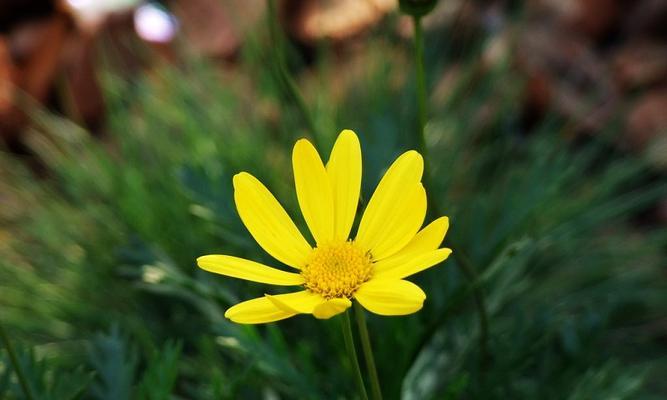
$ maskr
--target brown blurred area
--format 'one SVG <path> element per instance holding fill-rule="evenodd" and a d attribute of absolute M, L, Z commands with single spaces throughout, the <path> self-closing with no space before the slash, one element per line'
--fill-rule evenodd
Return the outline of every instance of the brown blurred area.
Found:
<path fill-rule="evenodd" d="M 543 113 L 547 104 L 571 118 L 584 133 L 594 134 L 618 117 L 624 126 L 623 145 L 636 149 L 643 149 L 667 129 L 665 118 L 667 87 L 667 2 L 659 0 L 622 1 L 618 0 L 540 0 L 529 3 L 529 22 L 521 38 L 517 58 L 529 80 L 527 105 Z M 596 98 L 596 104 L 587 106 L 585 102 Z"/>
<path fill-rule="evenodd" d="M 114 55 L 114 67 L 129 77 L 157 61 L 175 62 L 174 44 L 160 39 L 141 40 L 136 31 L 137 10 L 146 3 L 133 0 L 1 0 L 0 5 L 0 138 L 13 149 L 20 149 L 21 133 L 30 125 L 25 106 L 36 102 L 79 123 L 95 133 L 103 126 L 105 109 L 103 95 L 96 72 L 100 65 L 96 51 L 101 47 L 110 48 Z M 173 1 L 166 4 L 190 46 L 199 54 L 215 60 L 233 60 L 240 48 L 243 29 L 263 14 L 262 0 L 220 2 L 216 0 L 194 0 L 190 1 Z M 158 57 L 147 62 L 136 45 L 148 45 Z M 229 10 L 243 8 L 241 19 Z M 154 18 L 154 13 L 146 18 Z"/>
<path fill-rule="evenodd" d="M 91 45 L 94 36 L 77 28 L 72 15 L 57 2 L 44 0 L 9 0 L 0 3 L 0 93 L 0 135 L 10 145 L 17 143 L 23 130 L 29 122 L 23 106 L 24 102 L 36 101 L 56 111 L 61 112 L 93 129 L 102 122 L 104 108 L 101 90 L 96 80 Z M 66 92 L 72 96 L 67 97 Z"/>
<path fill-rule="evenodd" d="M 570 121 L 569 135 L 595 135 L 611 123 L 619 124 L 624 132 L 617 146 L 630 151 L 649 151 L 656 166 L 664 171 L 667 166 L 667 30 L 667 0 L 557 0 L 501 1 L 442 0 L 425 22 L 429 33 L 452 32 L 450 40 L 464 47 L 466 38 L 476 35 L 489 35 L 488 43 L 479 60 L 482 66 L 508 57 L 527 83 L 522 102 L 523 117 L 527 125 L 535 125 L 553 111 Z M 143 41 L 160 56 L 148 62 L 137 58 L 125 37 L 140 42 L 133 21 L 141 1 L 29 0 L 1 0 L 0 5 L 0 135 L 6 143 L 20 143 L 21 134 L 29 124 L 22 102 L 35 101 L 70 118 L 96 133 L 104 123 L 104 97 L 98 81 L 95 50 L 102 42 L 119 53 L 124 73 L 131 75 L 155 62 L 178 62 L 172 41 Z M 285 0 L 278 3 L 286 33 L 305 50 L 323 41 L 352 48 L 364 47 L 363 35 L 388 22 L 399 38 L 410 35 L 409 20 L 397 16 L 396 0 Z M 160 3 L 178 22 L 179 33 L 194 52 L 217 62 L 233 65 L 243 42 L 246 31 L 262 24 L 266 3 L 262 0 L 172 0 Z M 445 73 L 434 89 L 433 101 L 438 101 L 439 90 L 457 77 L 455 65 Z M 97 3 L 83 12 L 81 4 Z M 519 9 L 522 18 L 513 18 Z"/>

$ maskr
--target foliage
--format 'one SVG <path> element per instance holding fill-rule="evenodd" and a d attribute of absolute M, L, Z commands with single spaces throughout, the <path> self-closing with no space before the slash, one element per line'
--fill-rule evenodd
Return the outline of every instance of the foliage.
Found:
<path fill-rule="evenodd" d="M 35 125 L 27 142 L 49 171 L 41 180 L 19 165 L 13 155 L 1 155 L 0 321 L 10 327 L 19 345 L 30 343 L 35 350 L 21 349 L 21 363 L 39 399 L 298 398 L 355 398 L 337 318 L 323 322 L 302 316 L 267 326 L 237 326 L 223 319 L 225 307 L 263 293 L 264 287 L 197 271 L 193 259 L 205 253 L 228 253 L 277 264 L 257 248 L 234 211 L 231 178 L 236 171 L 248 170 L 269 186 L 293 217 L 299 215 L 291 183 L 290 148 L 299 136 L 311 136 L 325 154 L 339 130 L 349 127 L 359 133 L 364 153 L 363 199 L 368 199 L 385 167 L 401 152 L 416 145 L 414 89 L 406 63 L 407 44 L 373 35 L 365 51 L 353 55 L 344 75 L 327 54 L 299 83 L 320 130 L 306 133 L 300 114 L 276 81 L 265 36 L 251 37 L 236 69 L 223 72 L 195 59 L 180 67 L 162 66 L 136 80 L 124 79 L 110 69 L 104 75 L 108 106 L 107 136 L 94 139 L 71 121 L 38 109 L 31 110 Z M 384 394 L 388 398 L 564 399 L 658 398 L 665 393 L 666 352 L 655 327 L 667 310 L 664 263 L 667 231 L 637 221 L 667 190 L 667 182 L 644 164 L 641 158 L 616 151 L 604 135 L 575 143 L 561 135 L 567 122 L 554 117 L 529 130 L 521 122 L 518 98 L 523 84 L 506 61 L 484 67 L 475 47 L 457 62 L 462 72 L 443 100 L 434 99 L 427 131 L 434 197 L 440 213 L 451 217 L 451 230 L 445 242 L 479 271 L 479 279 L 471 283 L 458 271 L 457 258 L 415 277 L 429 296 L 423 311 L 405 318 L 368 317 Z M 478 315 L 471 297 L 471 284 L 484 290 L 489 312 L 489 358 L 480 354 Z M 453 62 L 435 50 L 441 44 L 433 40 L 427 50 L 431 87 Z M 20 398 L 19 388 L 6 359 L 0 359 L 0 397 Z"/>

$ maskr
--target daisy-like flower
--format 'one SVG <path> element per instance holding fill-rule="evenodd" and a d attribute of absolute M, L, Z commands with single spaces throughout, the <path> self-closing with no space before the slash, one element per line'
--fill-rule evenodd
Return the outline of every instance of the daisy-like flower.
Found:
<path fill-rule="evenodd" d="M 361 148 L 356 134 L 350 130 L 343 130 L 338 137 L 325 166 L 313 145 L 305 138 L 296 142 L 292 156 L 295 185 L 299 205 L 316 245 L 311 246 L 276 199 L 262 183 L 249 173 L 241 172 L 233 177 L 235 203 L 242 221 L 258 244 L 271 256 L 297 272 L 288 272 L 245 259 L 227 255 L 205 255 L 197 259 L 198 267 L 211 272 L 261 283 L 286 286 L 301 286 L 302 290 L 286 294 L 268 295 L 236 304 L 226 311 L 225 316 L 237 323 L 252 324 L 273 322 L 301 314 L 312 314 L 317 318 L 326 319 L 345 311 L 354 299 L 371 312 L 382 315 L 405 315 L 421 310 L 426 295 L 418 286 L 404 278 L 442 262 L 452 253 L 449 248 L 439 248 L 449 226 L 448 217 L 438 218 L 422 229 L 427 207 L 427 197 L 422 183 L 423 159 L 417 151 L 407 151 L 397 158 L 380 181 L 361 218 L 356 236 L 350 238 L 359 199 L 362 173 Z"/>

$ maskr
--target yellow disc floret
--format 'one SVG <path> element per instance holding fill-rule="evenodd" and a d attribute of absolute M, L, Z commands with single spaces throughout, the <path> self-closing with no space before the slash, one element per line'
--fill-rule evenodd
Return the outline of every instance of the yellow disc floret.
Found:
<path fill-rule="evenodd" d="M 368 254 L 352 241 L 348 241 L 321 245 L 313 249 L 307 263 L 302 269 L 301 273 L 305 281 L 304 286 L 311 291 L 320 294 L 326 299 L 346 297 L 351 298 L 360 285 L 370 279 L 372 275 L 372 263 L 370 255 Z"/>

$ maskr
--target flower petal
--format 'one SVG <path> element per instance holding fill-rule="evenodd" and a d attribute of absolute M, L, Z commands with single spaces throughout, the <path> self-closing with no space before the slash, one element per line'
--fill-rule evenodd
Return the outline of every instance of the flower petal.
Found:
<path fill-rule="evenodd" d="M 312 249 L 288 215 L 275 198 L 263 184 L 253 176 L 245 172 L 241 172 L 233 177 L 234 189 L 234 197 L 237 209 L 242 221 L 253 237 L 264 250 L 276 259 L 292 267 L 300 268 L 304 265 L 309 254 Z"/>
<path fill-rule="evenodd" d="M 334 240 L 347 240 L 354 221 L 359 199 L 362 175 L 362 160 L 360 143 L 355 133 L 350 130 L 343 130 L 339 135 L 334 145 L 326 167 L 330 180 L 334 202 Z"/>
<path fill-rule="evenodd" d="M 316 150 L 308 140 L 302 138 L 296 142 L 293 150 L 292 157 L 295 184 L 298 201 L 304 218 L 315 240 L 319 244 L 331 241 L 333 237 L 334 221 L 334 203 L 331 186 L 327 172 Z"/>
<path fill-rule="evenodd" d="M 355 241 L 370 251 L 375 261 L 379 260 L 395 253 L 407 244 L 415 235 L 423 222 L 426 210 L 426 198 L 424 189 L 420 182 L 423 171 L 423 160 L 420 154 L 415 151 L 408 151 L 400 156 L 391 166 L 382 178 L 369 203 L 361 220 L 359 230 Z"/>
<path fill-rule="evenodd" d="M 206 255 L 197 258 L 197 263 L 199 267 L 207 271 L 236 278 L 257 282 L 278 285 L 299 285 L 303 283 L 304 279 L 300 274 L 283 271 L 252 261 L 241 258 L 225 255 Z"/>
<path fill-rule="evenodd" d="M 313 313 L 314 308 L 319 304 L 323 303 L 325 300 L 321 295 L 307 290 L 303 290 L 298 292 L 278 295 L 265 295 L 271 302 L 279 308 L 287 312 L 300 313 L 306 313 L 308 314 Z"/>
<path fill-rule="evenodd" d="M 421 309 L 426 296 L 424 292 L 416 285 L 408 281 L 400 280 L 373 279 L 363 284 L 362 284 L 355 294 L 355 297 L 363 307 L 372 312 L 381 315 L 404 315 L 413 313 Z"/>
<path fill-rule="evenodd" d="M 402 254 L 417 253 L 421 253 L 437 249 L 442 242 L 449 227 L 449 218 L 445 216 L 437 219 L 432 222 L 420 231 L 412 238 L 408 244 L 392 257 Z"/>
<path fill-rule="evenodd" d="M 394 214 L 394 223 L 386 228 L 384 233 L 373 251 L 371 251 L 374 260 L 380 260 L 393 255 L 406 245 L 416 234 L 422 225 L 426 215 L 427 207 L 427 196 L 423 185 L 419 184 L 416 190 L 414 190 L 412 196 L 399 207 Z"/>
<path fill-rule="evenodd" d="M 374 278 L 381 279 L 401 279 L 419 272 L 435 265 L 445 260 L 453 251 L 447 248 L 443 248 L 420 253 L 400 253 L 380 261 L 374 264 Z"/>
<path fill-rule="evenodd" d="M 316 318 L 321 319 L 328 319 L 347 310 L 351 306 L 351 302 L 348 298 L 342 297 L 344 298 L 336 298 L 328 300 L 322 303 L 315 307 L 313 314 Z"/>
<path fill-rule="evenodd" d="M 441 262 L 451 254 L 451 249 L 438 249 L 443 240 L 449 225 L 449 219 L 446 217 L 441 217 L 434 221 L 417 233 L 409 243 L 398 252 L 391 256 L 374 263 L 374 276 L 385 279 L 388 278 L 401 279 L 430 267 Z"/>
<path fill-rule="evenodd" d="M 234 305 L 225 312 L 225 317 L 237 323 L 244 324 L 256 324 L 272 322 L 288 318 L 297 313 L 286 311 L 277 307 L 275 304 L 265 297 L 261 297 L 250 300 Z"/>

